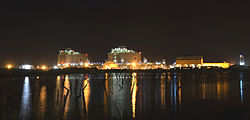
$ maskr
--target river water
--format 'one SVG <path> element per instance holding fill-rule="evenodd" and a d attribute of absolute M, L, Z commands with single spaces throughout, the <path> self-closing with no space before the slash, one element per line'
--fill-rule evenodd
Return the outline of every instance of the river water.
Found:
<path fill-rule="evenodd" d="M 249 119 L 250 114 L 249 95 L 248 91 L 250 84 L 250 74 L 246 72 L 174 72 L 152 73 L 137 73 L 83 74 L 72 74 L 56 76 L 18 77 L 10 77 L 0 78 L 0 120 L 19 119 L 29 120 L 40 119 L 68 119 L 75 120 L 79 119 L 88 120 L 99 120 L 103 119 L 107 120 L 118 119 L 137 119 L 141 120 L 150 119 L 166 119 L 170 120 L 195 119 L 233 119 L 240 120 Z"/>

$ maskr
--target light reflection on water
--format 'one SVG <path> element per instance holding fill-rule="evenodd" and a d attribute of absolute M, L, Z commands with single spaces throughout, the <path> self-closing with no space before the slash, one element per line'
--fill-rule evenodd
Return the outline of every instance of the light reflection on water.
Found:
<path fill-rule="evenodd" d="M 41 118 L 46 119 L 46 117 L 54 114 L 55 119 L 73 119 L 77 118 L 82 119 L 101 119 L 105 118 L 110 119 L 153 119 L 159 117 L 159 116 L 168 118 L 167 114 L 174 113 L 186 110 L 186 106 L 194 105 L 194 107 L 202 105 L 198 102 L 204 100 L 212 101 L 219 105 L 220 102 L 227 103 L 241 104 L 243 105 L 247 104 L 248 98 L 248 92 L 245 92 L 249 86 L 248 81 L 248 75 L 241 73 L 230 74 L 228 73 L 204 73 L 200 74 L 188 73 L 180 73 L 168 72 L 166 73 L 133 73 L 89 74 L 79 74 L 65 75 L 50 77 L 46 77 L 42 76 L 38 79 L 30 77 L 26 77 L 20 86 L 22 86 L 20 98 L 16 98 L 12 100 L 12 98 L 8 98 L 10 101 L 21 101 L 16 103 L 16 104 L 20 106 L 19 113 L 20 118 Z M 5 89 L 9 89 L 8 94 L 11 94 L 13 85 Z M 4 104 L 1 99 L 7 99 L 0 96 L 0 101 Z"/>
<path fill-rule="evenodd" d="M 89 106 L 90 97 L 91 91 L 89 81 L 88 75 L 86 75 L 85 77 L 84 84 L 84 88 L 85 86 L 84 90 L 84 94 L 85 102 L 86 105 L 85 106 L 86 112 L 88 112 Z"/>
<path fill-rule="evenodd" d="M 40 111 L 41 117 L 44 117 L 46 110 L 46 96 L 47 98 L 46 86 L 42 86 L 41 88 L 40 95 L 40 99 L 39 103 L 40 107 Z"/>
<path fill-rule="evenodd" d="M 166 77 L 166 73 L 162 73 L 161 78 L 161 83 L 160 81 L 161 89 L 161 109 L 164 110 L 166 103 L 166 80 L 165 82 Z"/>
<path fill-rule="evenodd" d="M 244 104 L 244 100 L 243 89 L 243 73 L 241 71 L 240 76 L 240 92 L 241 100 L 241 104 Z"/>
<path fill-rule="evenodd" d="M 137 88 L 137 75 L 136 77 L 137 73 L 132 73 L 132 82 L 131 80 L 132 84 L 131 88 L 132 94 L 132 103 L 133 117 L 135 120 L 136 112 L 136 102 Z"/>
<path fill-rule="evenodd" d="M 31 95 L 30 86 L 29 77 L 25 77 L 24 83 L 23 85 L 23 89 L 21 103 L 20 117 L 23 119 L 27 119 L 27 118 L 29 115 L 31 111 L 31 102 L 30 104 L 31 100 L 30 99 Z"/>

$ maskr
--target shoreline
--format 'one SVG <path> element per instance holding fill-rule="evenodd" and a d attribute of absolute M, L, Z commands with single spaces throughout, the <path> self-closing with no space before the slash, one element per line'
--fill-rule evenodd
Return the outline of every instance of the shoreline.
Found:
<path fill-rule="evenodd" d="M 230 68 L 226 69 L 219 68 L 205 69 L 149 69 L 145 70 L 131 69 L 116 69 L 102 70 L 94 68 L 75 68 L 57 69 L 43 70 L 33 69 L 29 70 L 19 69 L 9 69 L 1 68 L 0 71 L 0 77 L 10 77 L 29 76 L 33 76 L 50 75 L 54 75 L 73 74 L 96 74 L 115 73 L 131 73 L 135 72 L 152 73 L 172 72 L 193 72 L 197 73 L 202 72 L 246 72 L 250 71 L 250 69 L 234 69 Z"/>

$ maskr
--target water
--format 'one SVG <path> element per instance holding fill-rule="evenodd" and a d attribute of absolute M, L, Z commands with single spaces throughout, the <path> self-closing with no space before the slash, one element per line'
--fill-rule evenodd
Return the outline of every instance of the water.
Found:
<path fill-rule="evenodd" d="M 0 78 L 0 116 L 1 120 L 14 119 L 12 120 L 21 119 L 70 119 L 75 120 L 79 119 L 90 120 L 98 120 L 103 119 L 107 120 L 114 119 L 166 119 L 170 120 L 193 119 L 248 119 L 250 115 L 249 94 L 248 95 L 250 77 L 248 72 L 201 72 L 197 73 L 191 72 L 167 72 L 165 73 L 128 73 L 96 74 L 73 74 L 57 76 L 18 77 Z"/>

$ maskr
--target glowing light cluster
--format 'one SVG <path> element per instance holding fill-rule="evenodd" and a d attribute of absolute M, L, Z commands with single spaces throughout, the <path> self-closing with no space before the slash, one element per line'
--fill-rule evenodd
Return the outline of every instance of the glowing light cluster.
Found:
<path fill-rule="evenodd" d="M 24 69 L 28 70 L 33 68 L 35 66 L 26 64 L 24 65 L 22 65 L 18 68 L 23 69 Z"/>
<path fill-rule="evenodd" d="M 135 51 L 131 50 L 129 50 L 123 46 L 120 47 L 116 48 L 115 48 L 111 50 L 111 53 L 135 53 Z"/>
<path fill-rule="evenodd" d="M 60 50 L 59 52 L 60 56 L 62 54 L 75 55 L 80 55 L 80 53 L 78 52 L 76 52 L 70 48 L 69 48 L 65 50 Z"/>

